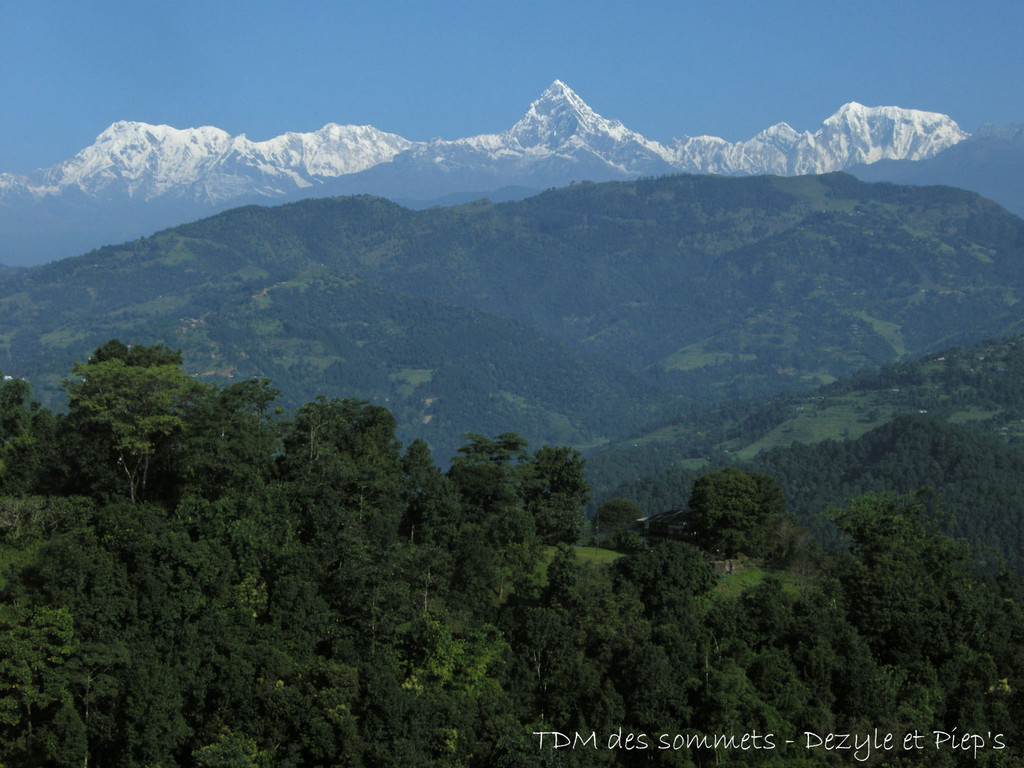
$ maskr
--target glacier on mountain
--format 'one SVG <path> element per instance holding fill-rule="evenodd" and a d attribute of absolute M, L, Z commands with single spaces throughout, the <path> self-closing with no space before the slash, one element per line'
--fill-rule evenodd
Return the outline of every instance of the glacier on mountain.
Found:
<path fill-rule="evenodd" d="M 117 196 L 150 200 L 166 195 L 190 197 L 198 201 L 217 203 L 248 195 L 275 197 L 316 184 L 327 178 L 355 173 L 388 161 L 414 143 L 371 127 L 330 124 L 313 133 L 288 133 L 258 143 L 211 126 L 185 129 L 121 120 L 102 132 L 93 144 L 62 163 L 21 178 L 23 188 L 36 198 L 59 194 L 72 187 L 94 198 L 109 198 Z M 10 187 L 16 187 L 18 178 L 7 175 Z"/>
<path fill-rule="evenodd" d="M 184 129 L 126 121 L 116 122 L 72 158 L 26 175 L 0 174 L 0 264 L 36 263 L 137 236 L 241 204 L 292 200 L 312 196 L 362 193 L 386 196 L 408 204 L 491 194 L 497 189 L 541 189 L 583 180 L 604 181 L 683 172 L 730 175 L 826 173 L 881 160 L 918 160 L 932 157 L 969 137 L 952 119 L 942 114 L 892 107 L 867 107 L 853 102 L 843 106 L 815 131 L 801 133 L 782 122 L 745 141 L 733 143 L 711 136 L 685 137 L 663 145 L 595 112 L 566 83 L 556 80 L 531 104 L 521 119 L 506 131 L 451 140 L 412 141 L 370 126 L 329 124 L 311 133 L 289 133 L 259 142 L 209 126 Z"/>
<path fill-rule="evenodd" d="M 73 188 L 98 199 L 119 196 L 151 200 L 168 194 L 218 204 L 241 196 L 279 197 L 343 176 L 359 173 L 408 153 L 414 164 L 466 169 L 498 163 L 527 174 L 532 164 L 555 159 L 605 165 L 610 177 L 672 172 L 787 175 L 828 172 L 883 159 L 927 159 L 968 136 L 946 115 L 892 107 L 867 107 L 853 102 L 843 106 L 815 132 L 800 133 L 782 122 L 743 142 L 731 143 L 712 136 L 685 137 L 665 146 L 593 111 L 572 89 L 557 79 L 528 109 L 522 119 L 505 132 L 459 139 L 416 142 L 367 126 L 329 124 L 312 133 L 288 133 L 259 143 L 209 126 L 185 129 L 127 121 L 116 122 L 99 135 L 94 143 L 68 160 L 26 176 L 0 175 L 0 197 L 23 191 L 38 199 Z"/>

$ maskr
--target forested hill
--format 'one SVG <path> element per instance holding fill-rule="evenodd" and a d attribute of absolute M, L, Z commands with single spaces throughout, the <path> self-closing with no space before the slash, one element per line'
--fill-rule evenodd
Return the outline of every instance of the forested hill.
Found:
<path fill-rule="evenodd" d="M 495 431 L 520 429 L 532 439 L 598 444 L 666 409 L 684 410 L 729 398 L 821 383 L 853 369 L 1020 329 L 1024 274 L 1024 222 L 976 195 L 952 189 L 869 185 L 840 174 L 820 177 L 738 179 L 684 176 L 605 184 L 579 184 L 514 203 L 481 203 L 413 212 L 375 197 L 316 200 L 274 208 L 245 208 L 44 267 L 0 273 L 0 362 L 6 374 L 29 377 L 42 398 L 53 397 L 66 370 L 106 339 L 120 338 L 181 348 L 190 372 L 225 377 L 269 376 L 282 387 L 286 403 L 298 403 L 316 394 L 365 397 L 394 408 L 404 438 L 423 436 L 444 455 L 472 422 Z"/>
<path fill-rule="evenodd" d="M 1024 754 L 1024 587 L 1015 576 L 979 576 L 965 550 L 936 530 L 927 509 L 912 497 L 864 495 L 832 513 L 851 543 L 848 552 L 825 553 L 785 517 L 778 486 L 769 475 L 731 470 L 706 474 L 693 487 L 697 543 L 655 542 L 622 555 L 570 545 L 581 532 L 580 510 L 588 495 L 580 453 L 561 446 L 529 446 L 518 434 L 470 435 L 442 472 L 421 442 L 400 446 L 387 409 L 361 401 L 319 398 L 281 415 L 271 381 L 202 384 L 180 369 L 180 356 L 165 347 L 108 342 L 69 372 L 67 413 L 39 408 L 24 380 L 0 380 L 0 759 L 7 768 L 316 768 L 686 766 L 817 768 L 844 765 L 1018 768 Z"/>
<path fill-rule="evenodd" d="M 732 459 L 749 460 L 763 451 L 798 443 L 811 444 L 827 440 L 855 438 L 902 415 L 926 413 L 949 422 L 967 424 L 999 441 L 1024 449 L 1024 351 L 1024 337 L 1015 336 L 946 349 L 917 359 L 903 360 L 876 368 L 867 368 L 812 390 L 779 393 L 761 398 L 735 400 L 637 429 L 621 441 L 591 455 L 594 483 L 603 490 L 608 481 L 603 477 L 604 467 L 615 467 L 620 475 L 643 468 L 652 471 L 679 467 L 700 468 Z"/>
<path fill-rule="evenodd" d="M 933 500 L 948 517 L 948 531 L 980 548 L 979 559 L 991 563 L 1001 560 L 1024 573 L 1024 388 L 1024 339 L 1016 337 L 946 350 L 915 361 L 904 361 L 856 374 L 810 392 L 781 394 L 753 401 L 737 402 L 667 423 L 589 458 L 590 475 L 595 485 L 595 503 L 612 496 L 630 497 L 651 513 L 687 505 L 692 479 L 711 467 L 732 464 L 765 472 L 778 480 L 790 509 L 804 523 L 815 527 L 820 538 L 835 544 L 835 530 L 815 522 L 822 509 L 870 491 L 914 492 L 926 486 L 935 493 Z"/>

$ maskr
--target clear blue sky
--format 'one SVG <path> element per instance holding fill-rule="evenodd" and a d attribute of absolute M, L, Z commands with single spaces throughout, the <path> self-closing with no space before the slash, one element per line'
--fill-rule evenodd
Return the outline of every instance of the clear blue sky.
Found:
<path fill-rule="evenodd" d="M 67 159 L 117 119 L 185 126 L 212 125 L 259 140 L 290 130 L 311 132 L 328 122 L 367 124 L 414 139 L 454 138 L 508 129 L 553 79 L 565 80 L 594 110 L 656 140 L 707 133 L 738 141 L 782 120 L 799 130 L 812 130 L 844 102 L 893 105 L 945 112 L 970 131 L 985 123 L 1024 123 L 1024 2 L 800 1 L 617 2 L 447 1 L 248 0 L 241 2 L 82 0 L 71 2 L 4 0 L 0 4 L 0 171 L 23 172 Z"/>

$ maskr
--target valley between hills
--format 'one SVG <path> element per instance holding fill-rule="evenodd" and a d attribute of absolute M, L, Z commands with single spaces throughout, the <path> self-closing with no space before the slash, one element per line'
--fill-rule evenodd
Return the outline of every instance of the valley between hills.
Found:
<path fill-rule="evenodd" d="M 460 767 L 567 765 L 803 766 L 842 765 L 817 734 L 881 734 L 873 759 L 904 765 L 1018 766 L 1024 699 L 1024 324 L 1024 221 L 988 200 L 958 189 L 869 184 L 834 174 L 796 178 L 675 176 L 554 188 L 527 200 L 412 211 L 378 197 L 358 196 L 246 207 L 40 267 L 0 269 L 0 755 L 6 764 L 282 768 L 432 765 Z M 573 733 L 587 747 L 571 753 L 539 750 L 537 736 Z"/>
<path fill-rule="evenodd" d="M 187 370 L 202 380 L 230 382 L 265 377 L 282 391 L 281 406 L 294 407 L 317 396 L 362 398 L 394 412 L 402 441 L 425 440 L 443 463 L 469 434 L 519 433 L 532 444 L 569 444 L 587 453 L 596 497 L 625 487 L 656 509 L 685 505 L 689 479 L 700 469 L 783 451 L 789 444 L 856 439 L 909 411 L 938 412 L 933 392 L 897 395 L 883 387 L 838 397 L 869 370 L 989 339 L 1012 337 L 1024 328 L 1024 222 L 977 195 L 949 188 L 868 184 L 835 173 L 825 176 L 732 178 L 685 176 L 569 186 L 517 202 L 412 211 L 380 198 L 358 197 L 312 200 L 271 208 L 249 206 L 54 264 L 0 272 L 3 371 L 29 380 L 43 403 L 57 404 L 71 365 L 111 338 L 182 349 Z M 992 421 L 992 406 L 981 398 L 948 415 L 952 422 Z M 688 473 L 659 502 L 650 477 L 678 469 Z M 1020 425 L 1006 416 L 998 436 L 1017 435 Z"/>

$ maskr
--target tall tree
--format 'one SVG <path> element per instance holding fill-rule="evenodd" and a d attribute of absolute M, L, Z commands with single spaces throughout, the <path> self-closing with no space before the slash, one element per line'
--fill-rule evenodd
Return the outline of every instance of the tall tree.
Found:
<path fill-rule="evenodd" d="M 394 435 L 395 419 L 387 409 L 354 399 L 327 399 L 322 397 L 301 407 L 286 432 L 280 464 L 284 478 L 294 483 L 293 488 L 304 503 L 304 534 L 328 548 L 336 538 L 362 537 L 365 544 L 381 548 L 393 543 L 398 535 L 403 505 L 401 497 L 403 481 L 400 447 Z"/>
<path fill-rule="evenodd" d="M 54 764 L 52 750 L 40 737 L 40 726 L 52 722 L 55 713 L 65 705 L 70 712 L 71 697 L 63 667 L 74 649 L 74 635 L 72 617 L 65 608 L 43 607 L 27 610 L 4 605 L 0 610 L 0 724 L 0 732 L 8 743 L 16 745 L 11 757 L 18 757 L 24 765 Z M 77 741 L 81 739 L 82 723 L 75 717 Z"/>
<path fill-rule="evenodd" d="M 202 388 L 186 415 L 186 438 L 183 445 L 182 468 L 183 479 L 189 491 L 208 499 L 219 497 L 231 491 L 251 490 L 268 480 L 279 445 L 271 406 L 280 393 L 265 379 L 251 379 L 220 388 Z"/>
<path fill-rule="evenodd" d="M 521 465 L 521 492 L 527 509 L 533 516 L 538 536 L 546 544 L 552 545 L 560 542 L 573 543 L 579 538 L 582 526 L 582 509 L 589 499 L 589 486 L 584 477 L 585 462 L 579 451 L 566 447 L 554 447 L 546 445 L 534 452 L 531 460 Z"/>
<path fill-rule="evenodd" d="M 41 408 L 39 403 L 31 399 L 31 388 L 28 382 L 22 379 L 0 377 L 0 492 L 11 494 L 29 493 L 45 482 L 40 479 L 55 463 L 57 456 L 55 445 L 55 418 L 51 412 Z"/>
<path fill-rule="evenodd" d="M 448 474 L 459 490 L 467 520 L 461 529 L 456 549 L 463 552 L 477 577 L 491 581 L 483 590 L 492 589 L 498 600 L 504 599 L 508 585 L 523 575 L 531 573 L 538 557 L 536 530 L 532 516 L 524 507 L 520 493 L 518 463 L 527 457 L 525 439 L 515 433 L 503 433 L 492 440 L 476 433 L 467 435 L 471 442 L 460 448 L 459 455 L 454 458 Z M 483 584 L 467 582 L 464 586 L 467 592 L 480 592 Z"/>
<path fill-rule="evenodd" d="M 594 530 L 595 534 L 623 532 L 627 530 L 644 515 L 641 507 L 633 501 L 618 497 L 603 502 L 597 509 L 594 519 Z"/>
<path fill-rule="evenodd" d="M 132 503 L 144 499 L 152 465 L 161 453 L 169 450 L 172 438 L 179 433 L 184 423 L 184 411 L 195 389 L 193 380 L 181 370 L 181 354 L 162 346 L 129 348 L 115 340 L 100 347 L 87 363 L 76 363 L 72 371 L 74 378 L 65 382 L 69 400 L 70 418 L 76 423 L 95 426 L 108 442 L 115 457 L 118 474 L 122 474 Z"/>

